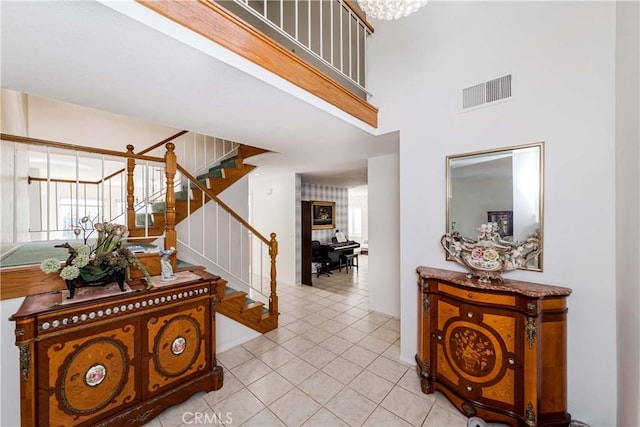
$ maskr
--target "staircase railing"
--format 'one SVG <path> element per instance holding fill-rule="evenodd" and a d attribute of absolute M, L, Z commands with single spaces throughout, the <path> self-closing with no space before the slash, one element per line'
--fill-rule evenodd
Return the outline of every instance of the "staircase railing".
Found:
<path fill-rule="evenodd" d="M 88 199 L 79 197 L 82 188 L 83 197 L 87 194 L 86 188 L 93 185 L 99 193 L 94 200 L 97 214 L 102 221 L 105 214 L 104 203 L 111 203 L 113 193 L 105 190 L 112 187 L 118 195 L 120 212 L 115 218 L 122 218 L 129 228 L 135 227 L 135 217 L 137 208 L 148 204 L 149 197 L 154 193 L 149 188 L 150 174 L 160 172 L 164 174 L 165 202 L 164 247 L 177 247 L 175 182 L 176 174 L 181 173 L 199 189 L 203 196 L 203 202 L 210 199 L 217 213 L 216 219 L 227 215 L 227 266 L 223 257 L 218 257 L 217 261 L 222 263 L 221 268 L 256 291 L 269 296 L 269 313 L 278 314 L 278 300 L 276 290 L 276 258 L 278 250 L 275 232 L 267 239 L 177 163 L 174 143 L 167 143 L 164 157 L 135 154 L 131 145 L 125 153 L 109 150 L 6 134 L 0 134 L 3 146 L 3 156 L 12 150 L 5 150 L 4 144 L 13 143 L 13 152 L 27 153 L 34 146 L 44 153 L 47 163 L 52 152 L 65 153 L 67 160 L 75 157 L 75 180 L 51 176 L 49 164 L 45 165 L 47 177 L 30 177 L 31 182 L 46 186 L 46 195 L 34 197 L 42 202 L 49 222 L 52 206 L 58 206 L 57 191 L 64 186 L 71 186 L 76 189 L 71 193 L 78 199 L 71 203 L 75 208 L 75 212 L 70 213 L 69 224 L 74 227 L 83 216 L 96 216 L 86 209 Z M 26 168 L 13 168 L 13 195 L 23 197 L 22 202 L 13 201 L 13 207 L 28 202 L 28 160 Z M 88 162 L 92 159 L 98 161 L 103 179 L 80 180 L 80 163 Z M 30 294 L 29 289 L 19 288 L 25 284 L 13 283 L 6 293 L 3 285 L 3 298 Z M 19 277 L 24 281 L 34 283 L 42 272 L 33 269 Z M 3 210 L 3 222 L 17 223 L 18 217 L 26 214 L 14 208 L 11 220 L 4 218 L 7 210 Z M 238 235 L 231 227 L 239 227 L 248 242 L 231 241 L 231 235 Z M 220 236 L 224 231 L 224 222 L 216 222 L 218 246 L 222 246 Z M 146 186 L 140 200 L 136 201 L 136 188 L 140 188 L 139 180 L 144 181 Z M 18 239 L 15 224 L 11 242 L 16 243 L 29 242 L 30 238 Z M 71 239 L 71 236 L 52 236 L 51 229 L 47 227 L 45 240 L 60 238 Z M 53 290 L 57 284 L 49 283 L 44 288 L 40 286 L 37 292 L 46 292 L 49 286 Z M 190 228 L 193 221 L 192 215 L 188 215 L 184 227 Z M 237 248 L 240 248 L 240 257 L 233 258 Z M 109 162 L 109 173 L 105 172 L 105 162 Z M 269 292 L 265 292 L 265 281 L 269 282 Z M 261 259 L 264 251 L 264 261 L 258 265 L 256 260 Z M 22 227 L 19 232 L 26 232 L 28 227 Z M 10 243 L 5 235 L 2 243 Z M 255 274 L 256 278 L 249 277 L 246 273 Z M 118 161 L 126 167 L 121 168 L 117 165 Z M 192 240 L 190 233 L 184 240 Z M 56 230 L 66 229 L 57 225 Z M 23 182 L 18 190 L 17 182 Z M 206 209 L 200 209 L 203 216 Z M 175 268 L 175 254 L 172 261 Z M 6 272 L 1 275 L 4 281 Z M 243 266 L 238 269 L 235 264 Z M 253 253 L 249 255 L 249 247 Z"/>
<path fill-rule="evenodd" d="M 246 19 L 244 15 L 240 13 L 242 9 L 266 24 L 288 44 L 298 47 L 316 61 L 326 67 L 334 75 L 343 80 L 346 85 L 363 94 L 370 95 L 365 86 L 366 66 L 366 47 L 367 39 L 375 30 L 366 20 L 364 14 L 345 0 L 235 0 L 231 2 L 218 2 L 224 7 Z M 234 4 L 239 6 L 243 9 L 233 8 Z"/>
<path fill-rule="evenodd" d="M 250 296 L 259 299 L 261 295 L 268 299 L 269 314 L 278 314 L 277 280 L 276 259 L 278 252 L 278 245 L 275 233 L 271 233 L 269 238 L 265 237 L 184 168 L 178 164 L 177 169 L 190 183 L 193 194 L 192 198 L 187 198 L 186 202 L 189 213 L 192 205 L 203 206 L 181 223 L 180 242 L 187 246 L 199 256 L 214 264 L 224 272 L 225 276 L 230 276 L 250 290 Z M 202 236 L 215 236 L 213 241 L 208 241 Z"/>
<path fill-rule="evenodd" d="M 163 184 L 157 179 L 164 170 L 164 159 L 160 157 L 121 152 L 6 134 L 1 134 L 3 144 L 14 143 L 13 151 L 26 159 L 20 168 L 14 168 L 13 184 L 23 182 L 25 186 L 14 192 L 22 200 L 13 200 L 13 206 L 22 206 L 26 209 L 15 209 L 11 218 L 2 218 L 10 225 L 23 221 L 20 227 L 15 226 L 11 237 L 3 236 L 3 243 L 18 243 L 32 241 L 78 238 L 71 231 L 84 216 L 135 227 L 135 218 L 130 222 L 122 215 L 125 211 L 125 185 L 122 165 L 129 159 L 140 162 L 144 167 L 139 168 L 138 175 L 145 178 L 138 181 L 139 192 L 152 195 Z M 53 160 L 64 163 L 63 171 L 55 173 L 50 166 Z M 144 200 L 133 201 L 139 211 L 144 205 Z M 96 179 L 79 179 L 91 173 L 100 177 Z M 144 181 L 144 189 L 139 185 Z"/>

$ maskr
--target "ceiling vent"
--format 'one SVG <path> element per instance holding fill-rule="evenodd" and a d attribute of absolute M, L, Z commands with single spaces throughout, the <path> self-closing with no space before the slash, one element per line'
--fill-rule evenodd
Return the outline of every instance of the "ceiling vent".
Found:
<path fill-rule="evenodd" d="M 469 87 L 462 89 L 462 109 L 465 110 L 471 108 L 506 99 L 511 98 L 512 94 L 512 75 L 510 74 L 505 76 L 488 81 Z"/>

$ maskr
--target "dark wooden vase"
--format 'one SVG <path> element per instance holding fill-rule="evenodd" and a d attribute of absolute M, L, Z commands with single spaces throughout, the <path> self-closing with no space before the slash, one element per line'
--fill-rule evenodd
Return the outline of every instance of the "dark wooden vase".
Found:
<path fill-rule="evenodd" d="M 74 279 L 66 280 L 66 285 L 69 292 L 67 299 L 71 299 L 74 297 L 76 289 L 86 286 L 103 286 L 110 283 L 116 282 L 122 292 L 126 291 L 124 287 L 126 271 L 123 269 L 116 269 L 104 276 L 100 280 L 92 281 L 86 281 L 80 276 Z"/>

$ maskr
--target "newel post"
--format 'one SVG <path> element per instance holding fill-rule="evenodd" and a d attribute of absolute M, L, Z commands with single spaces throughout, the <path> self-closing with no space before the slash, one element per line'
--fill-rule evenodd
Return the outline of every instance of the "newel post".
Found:
<path fill-rule="evenodd" d="M 167 151 L 165 154 L 166 195 L 165 224 L 165 250 L 172 247 L 177 248 L 177 236 L 175 228 L 176 215 L 175 202 L 175 196 L 174 179 L 177 169 L 177 165 L 176 156 L 174 152 L 176 145 L 170 142 L 166 144 Z M 176 256 L 175 252 L 171 257 L 172 268 L 176 269 Z"/>
<path fill-rule="evenodd" d="M 135 207 L 134 205 L 135 201 L 134 188 L 135 190 L 134 181 L 134 171 L 136 163 L 135 158 L 131 157 L 127 157 L 127 183 L 126 188 L 127 193 L 126 197 L 127 203 L 127 224 L 128 228 L 135 228 Z M 126 146 L 127 150 L 127 154 L 133 155 L 134 146 L 130 144 Z"/>
<path fill-rule="evenodd" d="M 269 308 L 269 314 L 278 314 L 278 297 L 276 293 L 276 288 L 277 284 L 276 277 L 276 257 L 278 253 L 278 243 L 276 239 L 276 233 L 271 233 L 270 235 L 271 239 L 269 245 L 269 253 L 271 260 L 270 285 Z"/>

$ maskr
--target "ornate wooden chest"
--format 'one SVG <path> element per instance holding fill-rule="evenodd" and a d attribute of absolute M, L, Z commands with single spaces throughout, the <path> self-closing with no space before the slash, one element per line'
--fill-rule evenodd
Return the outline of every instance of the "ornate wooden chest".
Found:
<path fill-rule="evenodd" d="M 217 365 L 215 353 L 215 312 L 217 277 L 204 272 L 178 272 L 175 281 L 161 282 L 158 277 L 153 277 L 154 289 L 145 290 L 132 284 L 130 292 L 122 293 L 118 288 L 110 297 L 111 288 L 81 288 L 72 300 L 65 300 L 65 291 L 29 296 L 12 318 L 16 323 L 16 343 L 20 350 L 21 426 L 79 426 L 142 425 L 170 406 L 184 401 L 197 391 L 218 390 L 223 384 L 222 368 Z M 82 289 L 86 289 L 88 294 L 97 293 L 98 298 L 86 297 L 83 301 Z"/>
<path fill-rule="evenodd" d="M 417 267 L 419 312 L 417 368 L 423 393 L 441 392 L 467 417 L 477 416 L 489 421 L 502 422 L 513 426 L 568 425 L 571 419 L 567 411 L 566 382 L 566 298 L 572 291 L 568 288 L 505 280 L 501 283 L 481 283 L 467 279 L 465 273 L 422 267 Z"/>

